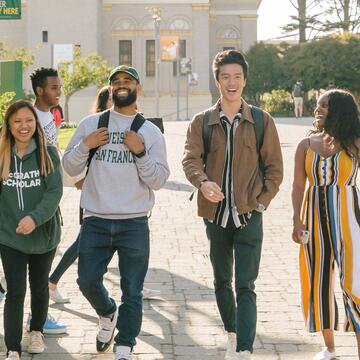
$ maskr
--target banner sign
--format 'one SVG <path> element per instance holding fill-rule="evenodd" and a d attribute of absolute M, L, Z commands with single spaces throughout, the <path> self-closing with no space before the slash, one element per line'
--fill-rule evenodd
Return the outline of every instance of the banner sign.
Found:
<path fill-rule="evenodd" d="M 0 0 L 0 20 L 4 20 L 21 19 L 21 0 Z"/>
<path fill-rule="evenodd" d="M 52 63 L 53 68 L 59 70 L 62 62 L 73 61 L 74 59 L 74 45 L 72 44 L 53 44 Z M 69 67 L 69 72 L 72 72 L 73 67 L 71 64 Z"/>
<path fill-rule="evenodd" d="M 161 61 L 174 61 L 177 59 L 178 51 L 178 46 L 179 40 L 177 36 L 161 36 L 160 39 L 161 57 Z"/>

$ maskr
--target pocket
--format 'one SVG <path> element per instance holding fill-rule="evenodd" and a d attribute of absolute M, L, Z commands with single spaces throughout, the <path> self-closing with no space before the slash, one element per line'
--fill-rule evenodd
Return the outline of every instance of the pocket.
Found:
<path fill-rule="evenodd" d="M 251 137 L 244 137 L 244 143 L 245 147 L 246 147 L 250 149 L 252 149 L 256 148 L 256 139 L 254 139 Z"/>

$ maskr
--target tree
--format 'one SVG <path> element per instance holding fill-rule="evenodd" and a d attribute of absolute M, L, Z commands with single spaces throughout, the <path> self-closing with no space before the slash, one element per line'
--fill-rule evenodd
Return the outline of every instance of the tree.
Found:
<path fill-rule="evenodd" d="M 5 113 L 11 101 L 15 96 L 16 95 L 15 92 L 4 92 L 6 93 L 0 94 L 0 126 L 3 122 Z"/>
<path fill-rule="evenodd" d="M 299 36 L 299 42 L 302 43 L 306 42 L 311 35 L 311 31 L 315 30 L 314 25 L 317 21 L 318 15 L 317 13 L 311 14 L 317 7 L 320 1 L 321 0 L 289 0 L 291 4 L 297 11 L 297 16 L 291 16 L 292 22 L 283 27 L 282 28 L 285 33 L 292 35 L 296 35 L 297 32 Z M 307 36 L 307 30 L 311 30 L 308 38 Z"/>
<path fill-rule="evenodd" d="M 360 0 L 325 0 L 320 3 L 320 7 L 322 11 L 324 20 L 320 20 L 320 17 L 318 17 L 316 25 L 321 31 L 326 32 L 336 31 L 347 32 L 352 32 L 354 33 L 359 32 L 360 26 Z"/>
<path fill-rule="evenodd" d="M 357 33 L 360 29 L 360 0 L 289 0 L 292 5 L 297 11 L 297 16 L 290 17 L 293 21 L 282 28 L 286 34 L 294 35 L 298 31 L 299 38 L 299 42 L 303 43 L 313 38 L 336 31 Z"/>
<path fill-rule="evenodd" d="M 0 60 L 17 60 L 22 61 L 22 65 L 23 71 L 29 66 L 33 64 L 35 58 L 33 53 L 24 48 L 16 48 L 11 51 L 3 42 L 0 42 Z"/>
<path fill-rule="evenodd" d="M 260 95 L 266 92 L 269 92 L 273 89 L 278 88 L 280 80 L 282 76 L 280 53 L 279 48 L 274 45 L 260 42 L 249 49 L 248 53 L 245 55 L 249 64 L 249 71 L 247 83 L 245 90 L 245 95 L 259 104 Z"/>
<path fill-rule="evenodd" d="M 348 33 L 344 34 L 335 34 L 316 40 L 289 48 L 285 54 L 283 64 L 284 66 L 283 71 L 286 76 L 285 81 L 289 87 L 296 78 L 302 78 L 305 88 L 310 89 L 315 89 L 326 88 L 329 81 L 334 81 L 338 87 L 346 88 L 355 93 L 360 93 L 360 64 L 358 60 L 360 57 L 360 35 Z"/>
<path fill-rule="evenodd" d="M 63 81 L 63 92 L 65 96 L 65 121 L 69 123 L 69 101 L 72 95 L 81 90 L 91 85 L 102 86 L 106 84 L 108 75 L 110 71 L 110 68 L 105 60 L 104 60 L 97 54 L 91 54 L 85 57 L 81 57 L 81 49 L 75 49 L 74 54 L 74 60 L 61 63 L 59 74 Z"/>

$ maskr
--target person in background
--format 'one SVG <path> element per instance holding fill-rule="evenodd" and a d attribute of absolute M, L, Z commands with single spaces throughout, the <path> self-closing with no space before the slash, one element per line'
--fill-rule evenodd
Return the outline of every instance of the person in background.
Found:
<path fill-rule="evenodd" d="M 300 119 L 303 115 L 303 100 L 304 92 L 302 88 L 302 84 L 301 80 L 298 79 L 294 85 L 293 88 L 292 93 L 294 104 L 294 113 L 296 118 L 298 119 L 300 116 Z"/>
<path fill-rule="evenodd" d="M 20 359 L 25 296 L 26 292 L 27 272 L 29 273 L 32 319 L 30 324 L 29 341 L 27 349 L 29 353 L 36 354 L 44 351 L 43 328 L 47 316 L 49 300 L 48 283 L 48 278 L 53 258 L 60 239 L 61 228 L 60 224 L 59 205 L 63 189 L 60 159 L 56 148 L 48 144 L 34 108 L 28 101 L 18 100 L 9 107 L 5 115 L 4 124 L 0 139 L 0 178 L 1 182 L 0 201 L 0 218 L 7 221 L 0 221 L 0 253 L 7 285 L 7 290 L 4 309 L 4 334 L 7 351 L 7 360 Z"/>
<path fill-rule="evenodd" d="M 59 291 L 57 285 L 60 279 L 65 272 L 75 261 L 78 257 L 79 235 L 78 235 L 74 243 L 66 250 L 57 266 L 51 274 L 49 280 L 49 287 L 50 299 L 56 303 L 67 303 L 71 300 L 67 297 L 63 297 Z M 99 113 L 105 111 L 113 106 L 112 98 L 110 94 L 110 86 L 108 85 L 103 87 L 98 91 L 92 110 L 93 113 Z M 143 287 L 143 299 L 148 299 L 157 296 L 161 295 L 161 291 L 156 290 Z M 84 179 L 82 179 L 74 185 L 81 191 Z"/>
<path fill-rule="evenodd" d="M 58 133 L 55 121 L 51 109 L 59 104 L 62 85 L 57 71 L 51 68 L 41 68 L 34 71 L 30 76 L 32 86 L 35 96 L 35 101 L 34 106 L 38 115 L 39 120 L 45 134 L 48 145 L 49 144 L 57 146 L 57 139 Z"/>
<path fill-rule="evenodd" d="M 30 76 L 32 86 L 35 96 L 35 100 L 34 107 L 41 125 L 43 129 L 47 143 L 56 146 L 58 145 L 58 130 L 51 109 L 52 108 L 59 105 L 62 87 L 60 79 L 56 70 L 51 68 L 42 68 L 35 70 Z M 44 333 L 51 334 L 59 334 L 66 333 L 67 329 L 65 325 L 56 321 L 52 315 L 48 314 L 44 328 Z M 29 328 L 31 318 L 31 314 L 28 315 L 27 328 Z"/>
<path fill-rule="evenodd" d="M 338 266 L 346 316 L 344 329 L 355 333 L 358 346 L 358 354 L 360 359 L 360 209 L 360 192 L 355 183 L 360 163 L 360 125 L 358 108 L 353 95 L 345 90 L 336 89 L 327 91 L 319 97 L 315 111 L 315 129 L 298 144 L 296 151 L 292 197 L 293 211 L 293 230 L 292 239 L 300 245 L 300 274 L 302 297 L 302 308 L 308 332 L 322 332 L 326 348 L 313 357 L 314 360 L 328 360 L 336 358 L 334 338 L 334 330 L 339 330 L 338 310 L 334 293 L 334 264 Z M 309 185 L 305 193 L 305 187 L 307 180 Z"/>

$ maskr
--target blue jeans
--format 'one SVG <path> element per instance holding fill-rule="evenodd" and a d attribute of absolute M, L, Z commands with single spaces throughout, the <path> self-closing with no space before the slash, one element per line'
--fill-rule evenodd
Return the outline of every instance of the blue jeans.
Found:
<path fill-rule="evenodd" d="M 144 280 L 147 272 L 149 259 L 149 230 L 147 217 L 116 220 L 105 219 L 94 217 L 84 218 L 80 233 L 78 270 L 78 286 L 99 316 L 106 316 L 113 313 L 116 309 L 116 303 L 109 295 L 103 284 L 103 276 L 108 271 L 107 267 L 116 251 L 118 255 L 118 265 L 120 276 L 120 284 L 122 295 L 117 322 L 118 333 L 115 338 L 116 344 L 133 347 L 136 343 L 136 338 L 140 332 L 142 320 L 142 292 Z"/>
<path fill-rule="evenodd" d="M 79 237 L 79 233 L 74 243 L 66 250 L 57 266 L 50 276 L 49 281 L 53 284 L 58 284 L 59 281 L 62 276 L 67 269 L 74 263 L 78 256 Z"/>

